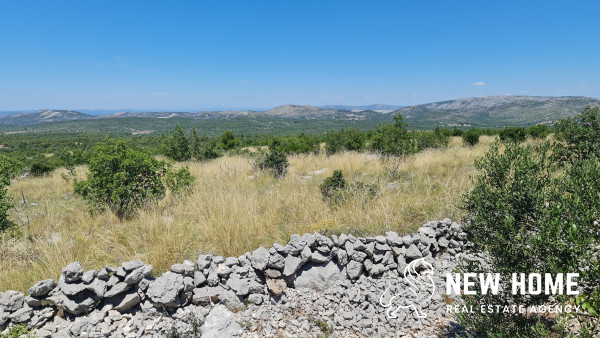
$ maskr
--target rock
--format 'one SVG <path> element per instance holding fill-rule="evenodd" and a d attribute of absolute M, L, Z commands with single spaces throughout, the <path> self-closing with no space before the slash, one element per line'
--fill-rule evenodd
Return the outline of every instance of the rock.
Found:
<path fill-rule="evenodd" d="M 39 282 L 35 284 L 28 290 L 28 294 L 33 297 L 39 297 L 47 295 L 53 288 L 57 285 L 55 281 L 51 279 L 47 279 Z"/>
<path fill-rule="evenodd" d="M 347 264 L 346 268 L 347 270 L 347 274 L 350 279 L 355 279 L 359 278 L 362 272 L 363 266 L 363 264 L 359 262 L 352 260 Z"/>
<path fill-rule="evenodd" d="M 337 281 L 342 280 L 347 278 L 345 269 L 332 261 L 327 262 L 329 263 L 311 266 L 306 264 L 297 274 L 295 285 L 296 288 L 308 288 L 318 290 L 324 290 L 330 287 Z"/>
<path fill-rule="evenodd" d="M 17 310 L 21 308 L 24 303 L 25 297 L 23 293 L 11 290 L 4 292 L 0 297 L 0 310 L 4 308 L 4 311 L 12 312 Z"/>
<path fill-rule="evenodd" d="M 55 315 L 56 311 L 56 309 L 52 307 L 46 307 L 38 311 L 34 311 L 31 320 L 29 321 L 29 325 L 34 328 L 37 329 L 41 328 L 47 322 Z"/>
<path fill-rule="evenodd" d="M 353 249 L 356 250 L 362 251 L 366 249 L 366 247 L 364 243 L 360 240 L 359 239 L 355 241 Z"/>
<path fill-rule="evenodd" d="M 91 283 L 96 276 L 96 271 L 94 270 L 85 271 L 82 277 L 81 282 L 87 284 Z"/>
<path fill-rule="evenodd" d="M 244 296 L 248 294 L 249 292 L 249 281 L 246 279 L 242 279 L 234 277 L 230 277 L 225 285 L 229 286 L 238 296 Z"/>
<path fill-rule="evenodd" d="M 313 252 L 311 256 L 311 261 L 315 262 L 316 263 L 323 263 L 327 262 L 332 258 L 329 256 L 325 256 L 319 252 Z"/>
<path fill-rule="evenodd" d="M 342 265 L 347 265 L 348 263 L 348 256 L 346 251 L 342 249 L 341 249 L 337 251 L 337 259 L 339 264 Z"/>
<path fill-rule="evenodd" d="M 16 324 L 23 323 L 27 322 L 30 319 L 33 312 L 32 308 L 28 306 L 24 306 L 11 314 L 9 317 L 10 318 L 12 323 Z"/>
<path fill-rule="evenodd" d="M 288 255 L 284 260 L 284 266 L 283 275 L 286 276 L 290 276 L 296 273 L 296 272 L 304 263 L 302 259 L 302 258 L 290 255 Z"/>
<path fill-rule="evenodd" d="M 239 262 L 237 258 L 233 257 L 227 257 L 225 260 L 225 265 L 228 265 L 226 266 L 231 267 L 235 265 L 239 265 Z"/>
<path fill-rule="evenodd" d="M 257 249 L 253 251 L 251 257 L 250 256 L 251 265 L 256 269 L 262 271 L 266 268 L 269 261 L 269 257 L 270 257 L 268 250 L 267 250 L 261 246 Z"/>
<path fill-rule="evenodd" d="M 129 285 L 137 284 L 138 283 L 147 276 L 149 276 L 151 273 L 153 269 L 152 265 L 146 264 L 136 268 L 132 271 L 125 277 L 124 282 Z"/>
<path fill-rule="evenodd" d="M 1 330 L 3 326 L 4 327 L 5 324 L 9 322 L 10 318 L 9 319 L 10 314 L 7 312 L 2 311 L 2 309 L 0 309 L 0 328 Z M 0 333 L 1 335 L 1 331 Z"/>
<path fill-rule="evenodd" d="M 243 307 L 242 303 L 238 297 L 233 291 L 229 290 L 223 290 L 219 295 L 219 302 L 224 305 L 228 308 L 233 310 L 237 310 Z"/>
<path fill-rule="evenodd" d="M 348 239 L 345 243 L 344 247 L 349 257 L 351 257 L 353 255 L 354 251 L 354 246 Z"/>
<path fill-rule="evenodd" d="M 212 255 L 199 255 L 198 262 L 197 260 L 197 265 L 199 270 L 203 270 L 211 265 L 212 259 Z"/>
<path fill-rule="evenodd" d="M 223 305 L 216 305 L 210 312 L 206 318 L 201 328 L 202 336 L 204 338 L 226 338 L 242 334 L 242 328 L 237 322 L 237 317 Z"/>
<path fill-rule="evenodd" d="M 155 280 L 150 284 L 146 293 L 154 303 L 168 307 L 175 307 L 180 305 L 179 299 L 178 295 L 184 288 L 182 275 L 170 272 L 167 272 Z"/>
<path fill-rule="evenodd" d="M 71 326 L 70 328 L 70 332 L 73 336 L 77 337 L 81 335 L 86 332 L 89 326 L 89 322 L 88 319 L 84 318 L 77 318 Z"/>
<path fill-rule="evenodd" d="M 92 292 L 87 290 L 78 294 L 74 296 L 68 297 L 59 290 L 57 291 L 53 291 L 50 297 L 46 298 L 46 301 L 51 304 L 56 306 L 57 308 L 68 312 L 76 316 L 86 314 L 92 311 L 97 301 L 96 295 Z"/>
<path fill-rule="evenodd" d="M 285 262 L 284 257 L 278 253 L 275 253 L 271 255 L 270 256 L 268 264 L 268 267 L 276 269 L 281 270 L 284 268 Z"/>
<path fill-rule="evenodd" d="M 110 298 L 105 298 L 105 304 L 109 304 L 113 306 L 113 310 L 119 311 L 121 313 L 125 312 L 139 304 L 141 300 L 138 293 L 133 289 L 128 292 L 119 294 Z"/>
<path fill-rule="evenodd" d="M 124 282 L 119 282 L 104 294 L 104 297 L 109 298 L 119 294 L 128 290 L 132 287 Z"/>
<path fill-rule="evenodd" d="M 280 277 L 281 276 L 281 272 L 278 270 L 270 269 L 268 269 L 264 271 L 265 276 L 268 278 L 275 279 Z"/>
<path fill-rule="evenodd" d="M 264 292 L 265 286 L 255 281 L 253 281 L 249 283 L 249 293 L 252 294 L 263 294 Z"/>
<path fill-rule="evenodd" d="M 263 300 L 263 296 L 259 294 L 250 294 L 248 297 L 248 301 L 252 303 L 253 304 L 259 305 L 262 304 Z"/>
<path fill-rule="evenodd" d="M 194 289 L 193 294 L 193 304 L 206 304 L 215 303 L 219 301 L 219 297 L 222 292 L 225 291 L 222 287 L 219 286 L 215 287 L 203 287 Z"/>
<path fill-rule="evenodd" d="M 142 261 L 138 260 L 133 260 L 126 262 L 122 263 L 121 267 L 126 271 L 130 271 L 134 270 L 143 266 L 144 264 Z"/>
<path fill-rule="evenodd" d="M 302 251 L 300 256 L 303 262 L 305 263 L 309 261 L 312 254 L 312 252 L 309 246 L 306 246 Z"/>
<path fill-rule="evenodd" d="M 184 265 L 180 263 L 176 264 L 171 265 L 170 270 L 172 272 L 179 274 L 183 274 L 184 270 Z"/>
<path fill-rule="evenodd" d="M 287 290 L 287 285 L 285 281 L 281 279 L 267 279 L 266 281 L 268 289 L 270 292 L 277 296 L 281 295 L 286 288 Z"/>
<path fill-rule="evenodd" d="M 409 259 L 417 259 L 422 257 L 422 253 L 421 252 L 417 247 L 416 245 L 412 244 L 411 244 L 406 251 L 405 256 Z"/>
<path fill-rule="evenodd" d="M 73 262 L 66 266 L 62 271 L 62 275 L 64 278 L 65 282 L 69 283 L 79 281 L 83 277 L 84 271 L 80 263 L 78 262 Z"/>
<path fill-rule="evenodd" d="M 206 282 L 206 278 L 202 272 L 200 271 L 195 271 L 194 274 L 194 284 L 197 288 Z"/>

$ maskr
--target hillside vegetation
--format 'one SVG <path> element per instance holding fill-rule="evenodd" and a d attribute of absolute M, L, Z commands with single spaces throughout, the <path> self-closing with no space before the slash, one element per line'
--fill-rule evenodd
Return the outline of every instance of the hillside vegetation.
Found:
<path fill-rule="evenodd" d="M 352 152 L 337 153 L 331 156 L 308 154 L 290 156 L 286 177 L 279 179 L 253 169 L 252 160 L 245 156 L 228 155 L 208 162 L 183 162 L 178 165 L 187 165 L 196 180 L 189 195 L 180 197 L 169 196 L 139 213 L 138 217 L 123 221 L 108 211 L 91 216 L 87 203 L 73 192 L 73 185 L 64 178 L 66 171 L 60 168 L 47 176 L 13 181 L 7 192 L 18 202 L 9 215 L 18 225 L 0 235 L 0 289 L 25 290 L 36 281 L 56 276 L 67 263 L 77 260 L 90 269 L 137 258 L 153 264 L 157 273 L 167 270 L 173 262 L 194 258 L 200 252 L 231 256 L 240 255 L 261 245 L 288 242 L 290 234 L 318 231 L 338 232 L 343 231 L 360 234 L 380 234 L 389 229 L 406 234 L 423 221 L 448 217 L 458 219 L 461 215 L 457 208 L 461 195 L 471 188 L 471 177 L 475 172 L 473 160 L 483 155 L 495 137 L 481 136 L 478 145 L 465 147 L 459 137 L 452 138 L 447 148 L 428 150 L 407 157 L 403 160 L 388 160 L 376 155 Z M 341 170 L 349 183 L 361 182 L 379 187 L 372 201 L 356 196 L 332 205 L 322 198 L 319 186 L 335 170 Z M 76 167 L 77 177 L 84 178 L 87 168 Z"/>

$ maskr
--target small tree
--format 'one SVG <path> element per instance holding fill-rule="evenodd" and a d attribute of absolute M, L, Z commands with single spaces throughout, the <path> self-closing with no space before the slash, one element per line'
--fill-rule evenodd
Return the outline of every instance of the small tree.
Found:
<path fill-rule="evenodd" d="M 506 127 L 500 131 L 499 136 L 502 141 L 505 141 L 519 143 L 524 142 L 526 139 L 527 134 L 525 129 L 521 127 Z"/>
<path fill-rule="evenodd" d="M 327 200 L 331 200 L 337 198 L 340 192 L 347 188 L 347 183 L 343 176 L 342 170 L 335 170 L 332 176 L 325 179 L 320 186 L 320 190 L 323 197 Z"/>
<path fill-rule="evenodd" d="M 176 161 L 186 161 L 190 159 L 191 155 L 189 142 L 182 127 L 177 125 L 171 136 L 166 138 L 164 143 L 165 151 L 165 155 Z"/>
<path fill-rule="evenodd" d="M 402 116 L 398 114 L 394 118 L 394 124 L 383 124 L 378 127 L 372 138 L 371 149 L 379 152 L 384 155 L 400 156 L 408 154 L 414 153 L 415 149 L 413 142 L 409 137 L 408 133 L 407 124 L 403 120 Z"/>
<path fill-rule="evenodd" d="M 241 145 L 241 142 L 237 139 L 232 131 L 225 131 L 222 135 L 220 139 L 220 143 L 221 147 L 225 150 L 229 150 L 232 149 Z"/>
<path fill-rule="evenodd" d="M 462 137 L 464 145 L 473 146 L 479 143 L 480 131 L 474 128 L 472 128 L 462 133 Z"/>
<path fill-rule="evenodd" d="M 89 172 L 87 180 L 74 182 L 74 191 L 93 204 L 96 209 L 103 210 L 107 207 L 121 219 L 131 217 L 139 207 L 150 201 L 164 196 L 165 188 L 162 179 L 166 171 L 165 164 L 142 152 L 128 147 L 123 140 L 111 140 L 94 146 L 89 159 Z"/>
<path fill-rule="evenodd" d="M 286 154 L 280 149 L 278 140 L 274 140 L 270 147 L 270 151 L 264 159 L 260 162 L 259 167 L 264 170 L 271 170 L 276 178 L 282 178 L 286 174 L 289 164 Z"/>
<path fill-rule="evenodd" d="M 166 173 L 164 180 L 167 187 L 171 192 L 175 195 L 187 194 L 195 180 L 195 178 L 191 174 L 188 167 L 182 167 L 176 171 L 170 170 Z"/>
<path fill-rule="evenodd" d="M 528 131 L 528 133 L 532 138 L 536 139 L 540 139 L 544 138 L 549 135 L 550 131 L 546 125 L 542 124 L 538 124 L 538 125 L 531 126 Z"/>
<path fill-rule="evenodd" d="M 0 232 L 5 230 L 14 224 L 8 219 L 8 211 L 12 206 L 12 199 L 8 196 L 6 188 L 10 185 L 10 179 L 4 169 L 3 163 L 0 162 L 0 169 L 2 169 L 0 172 Z"/>

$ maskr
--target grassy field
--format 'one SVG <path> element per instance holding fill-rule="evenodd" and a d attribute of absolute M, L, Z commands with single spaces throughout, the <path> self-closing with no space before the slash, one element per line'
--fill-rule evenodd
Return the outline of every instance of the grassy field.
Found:
<path fill-rule="evenodd" d="M 178 198 L 168 197 L 140 213 L 138 217 L 127 221 L 120 221 L 110 213 L 91 215 L 85 202 L 73 193 L 72 184 L 60 176 L 65 170 L 58 170 L 46 177 L 17 180 L 10 185 L 9 192 L 17 202 L 25 198 L 28 203 L 17 203 L 17 208 L 11 212 L 11 217 L 18 225 L 17 230 L 0 234 L 0 290 L 12 289 L 24 291 L 39 280 L 58 277 L 63 267 L 73 261 L 80 261 L 86 269 L 96 269 L 106 265 L 116 265 L 125 260 L 140 259 L 153 265 L 158 274 L 184 259 L 194 260 L 200 252 L 236 257 L 261 245 L 269 246 L 276 242 L 286 244 L 291 234 L 327 230 L 335 232 L 348 231 L 363 235 L 380 234 L 389 230 L 405 233 L 413 231 L 423 222 L 448 217 L 458 220 L 461 215 L 457 207 L 461 195 L 471 187 L 474 171 L 473 160 L 485 152 L 493 138 L 482 136 L 480 144 L 474 147 L 464 147 L 460 138 L 453 138 L 447 148 L 426 151 L 401 160 L 385 160 L 371 154 L 343 153 L 331 156 L 319 155 L 301 155 L 290 157 L 290 167 L 287 177 L 279 180 L 254 170 L 248 158 L 241 156 L 223 157 L 207 163 L 185 163 L 197 179 L 190 195 Z M 319 191 L 319 184 L 336 169 L 342 169 L 349 182 L 360 181 L 380 186 L 376 197 L 367 203 L 358 195 L 333 208 L 324 202 Z M 307 178 L 308 173 L 327 168 L 322 174 Z M 84 178 L 86 168 L 77 168 L 78 177 Z"/>

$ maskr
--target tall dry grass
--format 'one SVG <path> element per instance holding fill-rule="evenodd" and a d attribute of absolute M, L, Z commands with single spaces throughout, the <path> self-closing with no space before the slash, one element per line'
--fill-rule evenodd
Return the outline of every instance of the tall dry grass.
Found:
<path fill-rule="evenodd" d="M 286 177 L 279 180 L 254 170 L 247 158 L 241 156 L 225 157 L 206 163 L 185 163 L 197 179 L 190 195 L 178 198 L 169 197 L 142 211 L 133 220 L 121 221 L 108 212 L 90 216 L 86 203 L 73 193 L 72 184 L 63 179 L 59 170 L 47 177 L 18 180 L 11 184 L 9 191 L 18 202 L 24 196 L 28 203 L 17 207 L 10 215 L 18 225 L 17 231 L 0 234 L 0 290 L 12 289 L 25 290 L 38 280 L 57 277 L 65 265 L 73 261 L 80 261 L 86 269 L 94 269 L 132 259 L 139 259 L 152 264 L 157 272 L 165 271 L 172 264 L 185 259 L 193 259 L 201 252 L 230 256 L 240 255 L 261 245 L 268 246 L 274 243 L 287 243 L 291 234 L 327 230 L 335 232 L 350 231 L 362 234 L 379 234 L 389 230 L 405 233 L 413 231 L 423 222 L 447 217 L 458 219 L 461 215 L 457 207 L 460 197 L 472 184 L 470 177 L 474 174 L 473 160 L 485 152 L 493 138 L 483 136 L 479 145 L 465 148 L 459 138 L 453 138 L 447 148 L 426 151 L 402 160 L 385 160 L 373 155 L 358 153 L 343 153 L 328 157 L 323 155 L 298 155 L 290 158 L 290 168 Z M 365 203 L 361 198 L 347 200 L 334 208 L 322 200 L 318 185 L 336 169 L 342 169 L 347 180 L 378 184 L 379 189 L 375 198 Z M 307 174 L 327 167 L 323 174 L 306 178 Z M 77 168 L 78 177 L 84 178 L 86 168 Z"/>

